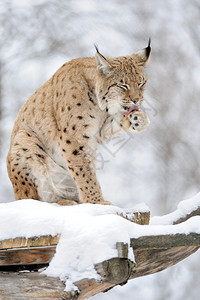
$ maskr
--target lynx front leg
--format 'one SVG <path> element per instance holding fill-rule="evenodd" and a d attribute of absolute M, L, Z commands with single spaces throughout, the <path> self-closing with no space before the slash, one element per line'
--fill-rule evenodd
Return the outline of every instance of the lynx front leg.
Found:
<path fill-rule="evenodd" d="M 62 144 L 62 152 L 70 173 L 76 184 L 79 190 L 80 197 L 82 202 L 86 203 L 105 204 L 111 204 L 110 202 L 104 201 L 100 186 L 97 180 L 94 168 L 91 159 L 90 155 L 86 151 L 86 146 L 79 143 L 70 139 L 66 141 L 66 144 Z"/>
<path fill-rule="evenodd" d="M 148 117 L 146 113 L 141 110 L 137 111 L 134 111 L 127 115 L 123 115 L 122 119 L 121 119 L 120 123 L 123 127 L 127 131 L 136 133 L 144 130 L 149 126 L 150 122 Z"/>
<path fill-rule="evenodd" d="M 116 115 L 108 117 L 106 121 L 102 127 L 100 131 L 100 134 L 99 141 L 103 143 L 108 141 L 121 135 L 127 131 L 135 133 L 145 130 L 149 125 L 150 122 L 148 117 L 144 111 L 140 110 L 138 111 L 134 111 L 129 114 L 130 115 L 122 114 L 121 112 L 116 114 Z"/>

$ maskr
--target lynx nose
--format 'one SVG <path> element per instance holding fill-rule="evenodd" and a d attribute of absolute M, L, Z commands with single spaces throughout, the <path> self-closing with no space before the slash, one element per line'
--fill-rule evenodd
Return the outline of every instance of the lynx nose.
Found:
<path fill-rule="evenodd" d="M 135 104 L 136 104 L 141 100 L 139 98 L 135 98 L 131 101 Z"/>

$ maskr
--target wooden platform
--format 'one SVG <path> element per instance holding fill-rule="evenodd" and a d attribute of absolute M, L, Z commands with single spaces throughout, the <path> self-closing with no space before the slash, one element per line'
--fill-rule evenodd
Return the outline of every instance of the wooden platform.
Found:
<path fill-rule="evenodd" d="M 44 299 L 79 300 L 85 299 L 101 292 L 104 292 L 119 284 L 125 284 L 128 280 L 154 273 L 165 269 L 177 263 L 197 251 L 200 246 L 200 234 L 194 233 L 184 234 L 147 236 L 143 236 L 137 239 L 131 239 L 130 244 L 134 252 L 136 263 L 131 262 L 128 258 L 128 245 L 120 242 L 115 245 L 119 256 L 100 263 L 94 266 L 103 280 L 99 282 L 87 278 L 74 283 L 79 289 L 80 293 L 70 292 L 64 292 L 64 284 L 57 278 L 52 278 L 41 274 L 37 270 L 42 266 L 47 266 L 55 253 L 57 244 L 60 238 L 59 234 L 55 236 L 45 236 L 26 238 L 17 238 L 0 241 L 0 300 L 40 300 Z M 141 224 L 149 224 L 150 213 L 142 213 L 137 212 L 131 219 L 128 217 L 130 221 Z M 176 223 L 181 223 L 185 221 L 193 215 L 199 215 L 199 207 L 196 211 L 176 221 Z"/>
<path fill-rule="evenodd" d="M 25 265 L 48 264 L 51 260 L 55 252 L 56 246 L 58 243 L 60 238 L 60 234 L 54 236 L 45 236 L 26 238 L 21 237 L 13 239 L 9 239 L 0 241 L 0 267 L 4 266 Z M 150 212 L 134 212 L 136 213 L 128 214 L 125 218 L 138 224 L 147 225 L 149 224 L 150 216 Z"/>

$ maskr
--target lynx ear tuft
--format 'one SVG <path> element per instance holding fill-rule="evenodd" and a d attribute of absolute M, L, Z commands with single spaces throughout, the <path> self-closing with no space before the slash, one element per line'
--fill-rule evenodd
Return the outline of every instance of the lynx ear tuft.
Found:
<path fill-rule="evenodd" d="M 151 51 L 150 42 L 151 44 L 151 38 L 149 38 L 148 45 L 147 47 L 137 52 L 136 54 L 139 58 L 139 60 L 138 64 L 142 66 L 144 66 L 149 62 Z"/>
<path fill-rule="evenodd" d="M 100 72 L 105 75 L 109 75 L 112 71 L 112 67 L 108 61 L 99 51 L 97 45 L 94 45 L 96 50 L 96 54 L 95 56 L 97 61 L 97 65 Z"/>

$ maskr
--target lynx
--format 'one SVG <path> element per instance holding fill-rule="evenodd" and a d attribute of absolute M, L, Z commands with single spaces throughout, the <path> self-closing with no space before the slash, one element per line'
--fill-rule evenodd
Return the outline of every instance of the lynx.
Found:
<path fill-rule="evenodd" d="M 11 138 L 11 142 L 7 160 L 8 173 L 13 186 L 16 200 L 23 199 L 34 199 L 42 201 L 64 204 L 90 203 L 109 204 L 109 202 L 104 200 L 101 189 L 96 177 L 94 163 L 98 145 L 107 142 L 112 139 L 127 131 L 134 133 L 141 132 L 149 126 L 149 120 L 141 105 L 143 101 L 143 93 L 147 80 L 144 70 L 145 66 L 149 60 L 151 49 L 149 40 L 148 46 L 132 55 L 117 57 L 104 57 L 97 48 L 95 57 L 73 59 L 65 64 L 42 86 L 28 99 L 21 109 L 15 122 Z"/>

